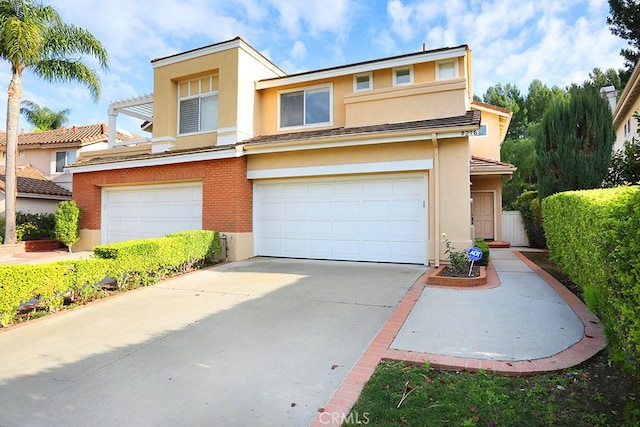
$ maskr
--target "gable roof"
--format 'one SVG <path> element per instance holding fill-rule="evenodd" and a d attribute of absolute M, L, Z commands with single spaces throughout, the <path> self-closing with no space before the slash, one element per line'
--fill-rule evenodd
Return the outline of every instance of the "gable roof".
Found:
<path fill-rule="evenodd" d="M 497 115 L 499 120 L 499 133 L 500 143 L 502 143 L 506 137 L 507 133 L 513 114 L 511 110 L 495 105 L 473 100 L 471 103 L 471 107 L 483 111 Z"/>
<path fill-rule="evenodd" d="M 72 194 L 70 191 L 56 184 L 45 177 L 42 172 L 30 165 L 17 166 L 17 192 L 20 194 L 31 195 L 54 196 L 65 198 L 70 198 Z M 0 165 L 0 190 L 4 192 L 5 188 L 5 167 Z"/>
<path fill-rule="evenodd" d="M 22 133 L 18 135 L 18 146 L 24 148 L 37 148 L 47 146 L 67 146 L 71 147 L 82 146 L 96 142 L 107 141 L 108 133 L 108 126 L 103 123 L 101 124 L 85 125 L 81 126 L 63 127 L 58 129 L 40 132 Z M 129 135 L 121 132 L 117 132 L 117 139 L 121 141 L 126 141 L 140 138 L 133 135 Z M 0 134 L 0 146 L 6 146 L 6 134 L 3 130 Z"/>
<path fill-rule="evenodd" d="M 640 94 L 640 61 L 638 61 L 635 66 L 623 91 L 618 100 L 613 112 L 613 119 L 614 127 L 618 128 L 622 123 L 627 115 L 633 107 L 635 102 Z"/>
<path fill-rule="evenodd" d="M 472 156 L 470 162 L 470 175 L 493 175 L 497 174 L 504 175 L 512 175 L 518 169 L 512 164 L 498 161 L 477 156 Z"/>

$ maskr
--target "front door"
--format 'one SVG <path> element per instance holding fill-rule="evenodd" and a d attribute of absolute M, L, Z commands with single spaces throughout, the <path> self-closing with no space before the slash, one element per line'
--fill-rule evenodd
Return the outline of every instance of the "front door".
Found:
<path fill-rule="evenodd" d="M 473 206 L 473 215 L 472 220 L 475 227 L 475 237 L 485 239 L 492 240 L 495 238 L 494 229 L 494 196 L 493 192 L 472 192 Z"/>

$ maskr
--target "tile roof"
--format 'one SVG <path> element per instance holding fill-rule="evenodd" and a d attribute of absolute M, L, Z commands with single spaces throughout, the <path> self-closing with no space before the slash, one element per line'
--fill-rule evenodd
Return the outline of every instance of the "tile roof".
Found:
<path fill-rule="evenodd" d="M 297 140 L 305 140 L 321 138 L 393 132 L 403 131 L 444 129 L 449 128 L 468 126 L 479 126 L 480 122 L 481 112 L 477 110 L 467 111 L 465 115 L 435 119 L 431 119 L 407 122 L 373 125 L 354 127 L 345 127 L 326 129 L 311 131 L 301 131 L 282 134 L 264 135 L 256 136 L 239 144 L 247 145 L 271 142 L 281 142 Z"/>
<path fill-rule="evenodd" d="M 104 123 L 100 124 L 86 125 L 80 126 L 64 127 L 53 130 L 40 132 L 22 133 L 18 135 L 18 145 L 21 147 L 51 145 L 61 145 L 78 146 L 85 145 L 92 142 L 106 141 L 108 136 L 108 126 Z M 141 138 L 135 135 L 130 135 L 120 132 L 116 132 L 116 139 L 120 141 L 126 141 Z M 0 145 L 6 145 L 6 132 L 0 130 Z"/>
<path fill-rule="evenodd" d="M 34 194 L 67 197 L 71 197 L 72 193 L 68 190 L 56 184 L 48 179 L 37 169 L 29 165 L 17 167 L 17 193 Z M 5 167 L 0 165 L 0 190 L 5 191 Z"/>
<path fill-rule="evenodd" d="M 517 168 L 512 164 L 507 163 L 481 157 L 477 156 L 471 156 L 470 166 L 471 174 L 477 174 L 497 172 L 502 172 L 502 174 L 513 174 Z"/>

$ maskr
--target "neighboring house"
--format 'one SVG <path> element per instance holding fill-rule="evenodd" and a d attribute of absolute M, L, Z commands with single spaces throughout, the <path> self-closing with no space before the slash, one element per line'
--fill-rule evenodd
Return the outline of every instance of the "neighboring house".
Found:
<path fill-rule="evenodd" d="M 218 230 L 227 236 L 230 260 L 264 256 L 436 264 L 446 259 L 441 234 L 445 233 L 458 249 L 468 248 L 476 235 L 500 241 L 501 177 L 513 174 L 514 166 L 500 162 L 499 151 L 512 115 L 508 110 L 472 101 L 471 51 L 466 45 L 427 51 L 288 75 L 240 38 L 150 61 L 154 70 L 154 94 L 116 102 L 109 109 L 109 129 L 115 129 L 119 113 L 141 118 L 152 137 L 124 146 L 110 134 L 109 149 L 82 154 L 72 167 L 75 199 L 83 211 L 79 249 L 88 249 L 97 244 L 158 235 L 189 228 Z"/>
<path fill-rule="evenodd" d="M 640 110 L 640 61 L 635 66 L 629 79 L 619 98 L 616 103 L 614 96 L 612 107 L 614 128 L 616 137 L 614 145 L 614 150 L 621 150 L 626 142 L 638 137 L 637 131 L 639 122 L 634 115 Z M 607 94 L 607 88 L 603 88 L 602 92 Z M 615 89 L 613 93 L 615 97 Z"/>
<path fill-rule="evenodd" d="M 102 150 L 108 147 L 108 129 L 106 124 L 95 124 L 82 126 L 64 127 L 49 131 L 26 133 L 22 132 L 18 137 L 18 165 L 30 165 L 40 170 L 45 177 L 68 190 L 72 190 L 72 179 L 70 174 L 64 172 L 64 168 L 68 165 L 74 163 L 81 153 L 96 150 Z M 2 154 L 2 165 L 5 165 L 6 153 L 6 133 L 0 132 L 0 150 Z M 133 136 L 118 132 L 115 137 L 120 141 L 126 141 L 134 138 Z"/>
<path fill-rule="evenodd" d="M 71 192 L 47 179 L 39 170 L 29 165 L 25 165 L 17 167 L 17 188 L 16 211 L 28 213 L 54 213 L 59 202 L 65 200 L 71 200 Z M 5 167 L 0 165 L 0 216 L 5 217 Z"/>

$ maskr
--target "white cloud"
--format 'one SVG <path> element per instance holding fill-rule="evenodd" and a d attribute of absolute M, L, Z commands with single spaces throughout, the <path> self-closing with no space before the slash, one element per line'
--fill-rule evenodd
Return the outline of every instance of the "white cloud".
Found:
<path fill-rule="evenodd" d="M 307 50 L 304 43 L 300 40 L 296 40 L 291 50 L 290 54 L 293 58 L 297 60 L 301 60 L 305 58 L 307 53 Z"/>
<path fill-rule="evenodd" d="M 414 37 L 414 26 L 411 18 L 414 13 L 414 7 L 410 6 L 404 5 L 401 0 L 392 0 L 387 3 L 387 12 L 391 21 L 391 29 L 396 34 L 405 42 Z"/>

